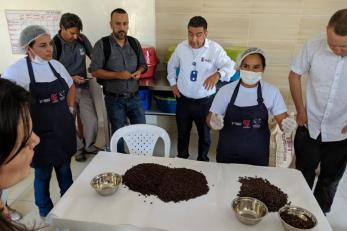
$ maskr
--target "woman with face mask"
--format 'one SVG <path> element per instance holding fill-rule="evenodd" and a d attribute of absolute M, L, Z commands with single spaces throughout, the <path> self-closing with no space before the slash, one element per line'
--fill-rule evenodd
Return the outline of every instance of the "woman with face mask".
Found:
<path fill-rule="evenodd" d="M 32 131 L 32 122 L 29 111 L 30 101 L 30 94 L 22 88 L 7 80 L 0 78 L 0 160 L 0 191 L 16 184 L 29 175 L 31 169 L 30 166 L 34 153 L 34 148 L 40 141 L 39 137 Z M 29 230 L 24 227 L 15 224 L 11 222 L 4 212 L 5 208 L 3 204 L 0 204 L 0 227 L 1 231 L 20 231 Z"/>
<path fill-rule="evenodd" d="M 270 133 L 268 125 L 268 115 L 270 112 L 281 126 L 285 133 L 290 133 L 294 131 L 296 127 L 296 121 L 288 117 L 287 109 L 283 99 L 278 88 L 261 79 L 266 65 L 265 56 L 262 50 L 258 48 L 249 48 L 238 57 L 236 69 L 240 71 L 240 80 L 226 85 L 219 90 L 214 99 L 207 118 L 208 125 L 213 129 L 220 130 L 219 139 L 217 149 L 217 162 L 226 163 L 235 163 L 267 166 L 269 161 L 269 151 Z"/>
<path fill-rule="evenodd" d="M 50 197 L 49 186 L 52 172 L 54 167 L 60 189 L 60 194 L 63 195 L 72 184 L 72 177 L 70 165 L 71 156 L 76 152 L 75 128 L 74 123 L 73 116 L 69 107 L 73 108 L 75 89 L 72 79 L 63 65 L 57 61 L 52 59 L 52 54 L 53 50 L 51 37 L 45 29 L 40 26 L 34 25 L 27 27 L 21 32 L 19 42 L 21 47 L 27 55 L 16 62 L 6 69 L 3 76 L 8 79 L 23 87 L 30 92 L 34 100 L 30 107 L 30 110 L 33 123 L 33 131 L 41 138 L 41 142 L 35 149 L 35 155 L 32 162 L 32 166 L 35 170 L 34 191 L 35 189 L 35 202 L 38 207 L 41 216 L 45 217 L 54 206 Z"/>

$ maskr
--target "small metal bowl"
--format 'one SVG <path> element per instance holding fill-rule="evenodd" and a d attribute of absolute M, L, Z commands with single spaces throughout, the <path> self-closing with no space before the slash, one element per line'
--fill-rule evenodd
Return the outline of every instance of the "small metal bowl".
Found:
<path fill-rule="evenodd" d="M 282 224 L 286 231 L 306 231 L 313 230 L 315 226 L 316 226 L 318 222 L 316 218 L 312 213 L 305 209 L 297 206 L 291 205 L 286 205 L 279 209 L 278 214 L 282 222 Z M 313 221 L 314 225 L 312 228 L 303 229 L 299 228 L 297 228 L 289 224 L 285 221 L 284 221 L 280 215 L 280 214 L 284 212 L 288 212 L 286 213 L 294 215 L 304 220 L 306 220 L 309 218 Z"/>
<path fill-rule="evenodd" d="M 268 211 L 267 207 L 264 203 L 257 199 L 249 197 L 239 197 L 234 199 L 232 203 L 232 207 L 235 213 L 235 215 L 239 220 L 242 223 L 248 225 L 254 225 L 260 222 L 263 218 L 263 217 L 267 215 Z"/>
<path fill-rule="evenodd" d="M 117 190 L 122 181 L 122 177 L 118 174 L 110 172 L 106 173 L 103 173 L 96 176 L 92 179 L 90 183 L 91 185 L 100 195 L 105 196 L 114 194 Z"/>

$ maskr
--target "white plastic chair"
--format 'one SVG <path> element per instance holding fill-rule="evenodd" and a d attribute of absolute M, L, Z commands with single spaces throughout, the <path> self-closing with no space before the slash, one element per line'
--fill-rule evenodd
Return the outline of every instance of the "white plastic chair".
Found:
<path fill-rule="evenodd" d="M 110 142 L 110 146 L 111 152 L 117 152 L 117 144 L 119 139 L 123 138 L 128 148 L 130 154 L 143 155 L 153 155 L 154 148 L 156 143 L 159 138 L 162 138 L 164 142 L 164 156 L 169 158 L 170 152 L 170 148 L 171 142 L 168 133 L 164 129 L 157 126 L 146 124 L 134 124 L 136 125 L 131 125 L 123 127 L 119 129 L 113 134 Z"/>

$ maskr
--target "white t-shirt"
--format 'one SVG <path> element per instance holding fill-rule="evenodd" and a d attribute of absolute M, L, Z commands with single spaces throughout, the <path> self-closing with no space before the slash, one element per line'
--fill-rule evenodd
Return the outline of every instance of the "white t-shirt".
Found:
<path fill-rule="evenodd" d="M 262 94 L 263 100 L 264 98 L 264 103 L 269 112 L 275 116 L 287 112 L 287 108 L 284 101 L 279 89 L 272 85 L 262 80 L 261 79 Z M 225 115 L 228 106 L 231 99 L 233 93 L 239 81 L 235 81 L 222 87 L 217 93 L 213 101 L 210 111 L 217 114 Z M 257 87 L 251 88 L 247 88 L 240 85 L 239 91 L 234 104 L 240 107 L 253 106 L 258 104 L 257 99 Z"/>
<path fill-rule="evenodd" d="M 25 57 L 20 59 L 15 63 L 10 66 L 4 71 L 3 76 L 5 78 L 13 81 L 18 85 L 24 87 L 28 92 L 29 90 L 30 79 L 27 64 Z M 33 61 L 32 63 L 35 80 L 37 82 L 51 82 L 57 79 L 49 66 L 47 62 L 43 63 L 37 63 Z M 50 62 L 54 68 L 61 76 L 66 82 L 69 87 L 73 84 L 73 80 L 66 69 L 61 63 L 57 61 L 52 59 Z"/>

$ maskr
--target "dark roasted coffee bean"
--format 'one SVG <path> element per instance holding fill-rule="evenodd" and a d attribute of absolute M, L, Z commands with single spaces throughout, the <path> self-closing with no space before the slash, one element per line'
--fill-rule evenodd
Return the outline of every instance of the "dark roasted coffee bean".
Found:
<path fill-rule="evenodd" d="M 310 229 L 314 227 L 314 222 L 310 217 L 306 216 L 304 217 L 307 219 L 302 219 L 302 218 L 293 214 L 291 214 L 287 212 L 284 212 L 280 213 L 281 218 L 288 224 L 294 227 L 301 229 Z"/>
<path fill-rule="evenodd" d="M 171 202 L 169 201 L 178 202 L 183 200 L 187 200 L 206 194 L 209 190 L 206 178 L 203 174 L 191 169 L 183 168 L 171 168 L 156 164 L 148 163 L 150 164 L 139 164 L 126 171 L 123 177 L 123 183 L 128 186 L 132 190 L 138 192 L 146 196 L 152 195 L 156 196 L 165 202 Z"/>
<path fill-rule="evenodd" d="M 258 177 L 239 177 L 239 181 L 241 184 L 240 190 L 237 196 L 244 197 L 252 197 L 257 199 L 263 202 L 268 208 L 269 212 L 275 212 L 288 203 L 288 196 L 281 189 L 276 186 L 271 184 L 268 180 Z"/>

